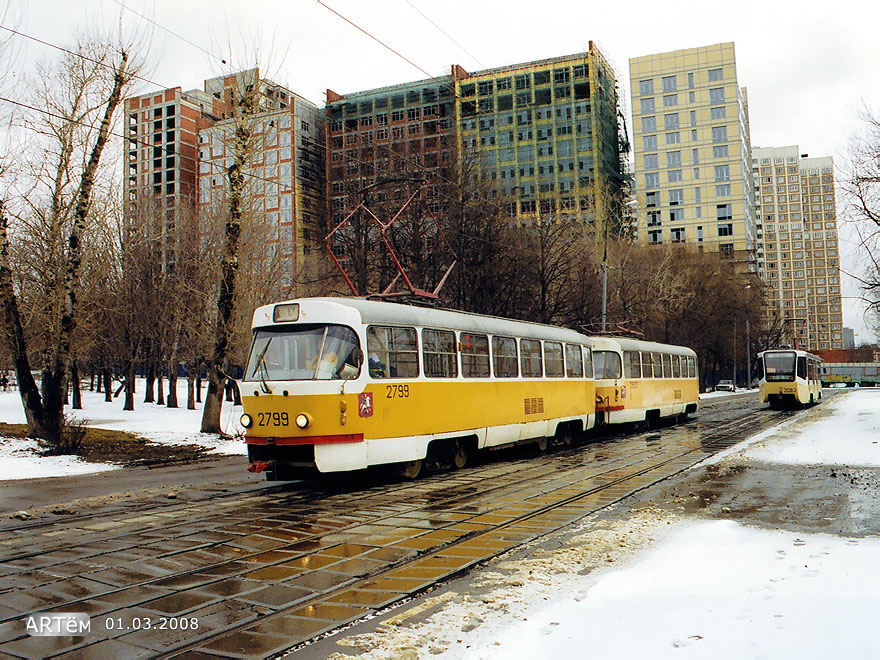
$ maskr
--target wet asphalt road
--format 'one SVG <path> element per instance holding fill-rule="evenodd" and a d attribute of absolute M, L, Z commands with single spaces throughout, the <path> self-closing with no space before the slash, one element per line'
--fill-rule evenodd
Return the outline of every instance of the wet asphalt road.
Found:
<path fill-rule="evenodd" d="M 399 482 L 369 475 L 318 483 L 296 482 L 280 486 L 256 483 L 239 458 L 242 475 L 235 475 L 232 459 L 117 477 L 94 497 L 87 478 L 50 487 L 35 502 L 74 492 L 90 494 L 66 515 L 42 511 L 34 520 L 23 523 L 4 517 L 0 542 L 0 655 L 11 657 L 101 657 L 263 658 L 294 647 L 302 657 L 319 657 L 321 645 L 307 644 L 316 636 L 371 616 L 374 612 L 462 574 L 494 556 L 550 535 L 587 515 L 639 493 L 671 501 L 680 473 L 709 455 L 794 414 L 758 406 L 754 393 L 709 400 L 689 423 L 649 431 L 591 437 L 588 442 L 539 456 L 525 450 L 500 452 L 470 469 L 431 475 L 416 482 Z M 37 638 L 23 634 L 22 616 L 51 609 L 91 613 L 92 633 L 86 637 Z M 733 484 L 707 475 L 698 485 L 706 495 L 695 501 L 758 518 L 763 510 L 768 525 L 780 524 L 780 515 L 736 499 Z M 111 494 L 134 483 L 137 496 L 119 499 Z M 19 504 L 25 496 L 22 490 L 8 501 Z M 763 484 L 759 473 L 747 477 Z M 730 474 L 725 479 L 748 478 Z"/>

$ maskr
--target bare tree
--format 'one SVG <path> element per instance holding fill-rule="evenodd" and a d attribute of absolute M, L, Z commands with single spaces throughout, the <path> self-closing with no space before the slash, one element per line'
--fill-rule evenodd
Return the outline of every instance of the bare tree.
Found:
<path fill-rule="evenodd" d="M 245 178 L 247 165 L 255 147 L 254 120 L 259 111 L 260 79 L 258 68 L 236 74 L 238 83 L 234 92 L 233 123 L 231 133 L 232 161 L 226 171 L 228 186 L 227 194 L 228 210 L 220 258 L 221 270 L 216 308 L 216 320 L 214 328 L 213 348 L 208 361 L 208 389 L 202 416 L 201 432 L 221 433 L 220 417 L 224 385 L 228 376 L 231 330 L 234 318 L 236 289 L 239 266 L 239 247 L 242 229 Z"/>
<path fill-rule="evenodd" d="M 104 149 L 109 139 L 116 109 L 138 68 L 130 64 L 128 51 L 123 47 L 100 41 L 81 41 L 53 75 L 43 75 L 42 107 L 47 109 L 25 126 L 43 135 L 48 145 L 46 162 L 52 163 L 27 196 L 27 207 L 17 218 L 37 218 L 45 228 L 47 251 L 45 297 L 40 311 L 45 315 L 48 330 L 43 347 L 40 389 L 32 376 L 19 298 L 13 283 L 8 216 L 5 212 L 0 215 L 0 300 L 4 334 L 13 358 L 30 434 L 56 442 L 61 435 L 68 366 L 72 353 L 72 338 L 79 318 L 78 299 L 81 289 L 81 268 L 84 256 L 83 241 L 88 228 L 95 184 Z M 39 187 L 42 182 L 48 194 L 43 198 Z"/>
<path fill-rule="evenodd" d="M 874 313 L 880 312 L 880 115 L 866 106 L 861 113 L 863 128 L 861 133 L 854 135 L 851 139 L 841 184 L 846 197 L 846 210 L 848 218 L 859 237 L 859 244 L 865 264 L 863 277 L 859 278 L 864 298 Z"/>

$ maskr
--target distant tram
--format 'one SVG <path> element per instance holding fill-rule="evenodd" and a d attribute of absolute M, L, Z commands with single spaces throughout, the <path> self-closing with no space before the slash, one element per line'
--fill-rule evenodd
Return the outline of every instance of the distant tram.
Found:
<path fill-rule="evenodd" d="M 812 405 L 822 398 L 822 386 L 819 375 L 822 361 L 819 357 L 801 350 L 778 349 L 765 351 L 759 354 L 757 367 L 760 384 L 760 399 L 762 403 L 768 403 L 772 409 L 780 409 L 786 405 Z"/>
<path fill-rule="evenodd" d="M 858 386 L 863 387 L 875 387 L 880 386 L 880 363 L 826 363 L 822 363 L 820 379 L 824 385 L 843 384 L 848 387 Z"/>

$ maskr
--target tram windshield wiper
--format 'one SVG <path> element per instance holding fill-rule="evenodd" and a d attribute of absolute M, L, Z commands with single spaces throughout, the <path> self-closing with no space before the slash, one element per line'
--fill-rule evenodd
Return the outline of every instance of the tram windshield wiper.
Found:
<path fill-rule="evenodd" d="M 255 376 L 257 371 L 259 371 L 260 383 L 260 387 L 263 392 L 267 394 L 271 394 L 271 390 L 268 386 L 267 381 L 269 377 L 268 368 L 265 362 L 265 357 L 269 347 L 274 337 L 270 336 L 267 341 L 260 354 L 252 377 Z"/>
<path fill-rule="evenodd" d="M 260 389 L 266 394 L 270 394 L 272 393 L 267 383 L 268 375 L 268 368 L 265 363 L 265 361 L 261 361 L 259 366 L 260 378 Z"/>

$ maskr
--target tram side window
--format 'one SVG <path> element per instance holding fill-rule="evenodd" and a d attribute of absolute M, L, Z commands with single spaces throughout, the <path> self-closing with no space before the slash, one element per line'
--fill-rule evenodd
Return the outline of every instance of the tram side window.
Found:
<path fill-rule="evenodd" d="M 597 380 L 604 379 L 616 379 L 621 377 L 622 371 L 621 359 L 618 353 L 611 351 L 593 351 L 593 357 L 595 377 Z"/>
<path fill-rule="evenodd" d="M 461 333 L 460 338 L 460 348 L 462 367 L 462 375 L 466 378 L 485 378 L 490 376 L 489 348 L 488 337 L 485 335 L 474 335 L 467 333 Z"/>
<path fill-rule="evenodd" d="M 651 354 L 653 366 L 653 378 L 663 378 L 662 364 L 661 353 L 653 353 Z"/>
<path fill-rule="evenodd" d="M 671 365 L 671 355 L 667 354 L 662 354 L 662 368 L 663 378 L 671 378 L 672 374 Z"/>
<path fill-rule="evenodd" d="M 522 377 L 542 377 L 542 369 L 541 342 L 538 340 L 520 339 L 520 348 L 521 352 L 520 357 Z"/>
<path fill-rule="evenodd" d="M 563 377 L 565 374 L 563 358 L 563 348 L 561 343 L 553 342 L 544 342 L 544 369 L 547 377 Z"/>
<path fill-rule="evenodd" d="M 800 356 L 797 359 L 797 377 L 805 380 L 807 377 L 807 358 Z"/>
<path fill-rule="evenodd" d="M 570 378 L 581 378 L 584 376 L 582 351 L 580 346 L 576 345 L 566 344 L 565 349 L 566 376 Z"/>
<path fill-rule="evenodd" d="M 372 378 L 410 378 L 417 377 L 419 373 L 417 336 L 414 328 L 391 327 L 381 326 L 369 326 L 367 334 L 367 341 L 369 372 Z"/>
<path fill-rule="evenodd" d="M 594 379 L 594 371 L 592 353 L 591 349 L 585 346 L 581 348 L 583 348 L 584 361 L 585 373 L 585 377 L 589 379 Z"/>
<path fill-rule="evenodd" d="M 762 357 L 756 361 L 755 369 L 756 371 L 756 377 L 759 381 L 764 379 L 764 364 L 763 357 Z"/>
<path fill-rule="evenodd" d="M 671 355 L 672 365 L 672 378 L 680 378 L 681 376 L 680 356 L 676 355 Z"/>
<path fill-rule="evenodd" d="M 454 378 L 458 376 L 455 332 L 447 331 L 424 329 L 422 333 L 422 345 L 424 372 L 427 377 L 446 378 Z"/>
<path fill-rule="evenodd" d="M 493 366 L 495 378 L 514 378 L 518 376 L 518 359 L 516 342 L 515 338 L 494 336 L 492 340 Z"/>
<path fill-rule="evenodd" d="M 642 378 L 653 378 L 653 369 L 652 354 L 648 352 L 641 352 L 642 374 Z"/>
<path fill-rule="evenodd" d="M 640 356 L 638 351 L 624 351 L 624 374 L 626 378 L 641 378 L 641 369 Z"/>
<path fill-rule="evenodd" d="M 688 356 L 687 359 L 688 369 L 688 373 L 687 378 L 696 378 L 697 375 L 696 370 L 696 358 L 693 356 Z"/>

